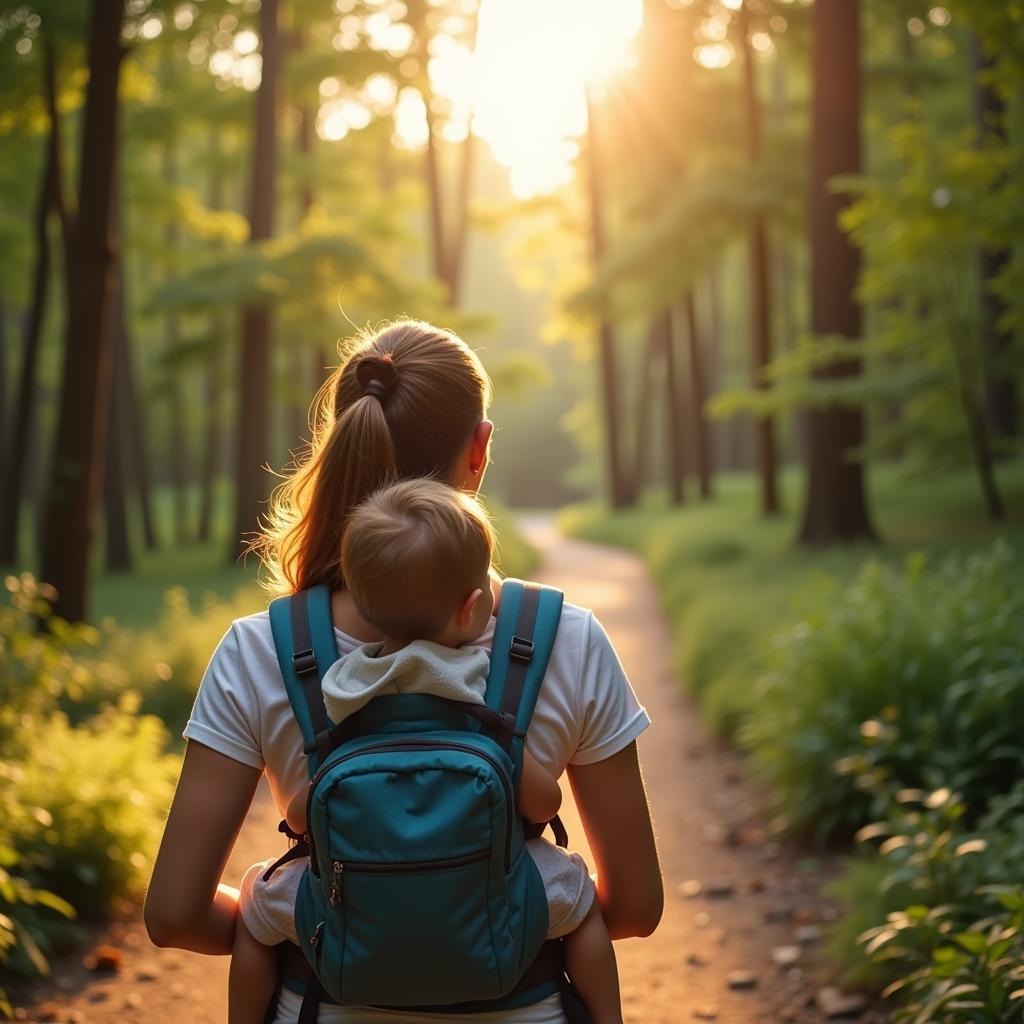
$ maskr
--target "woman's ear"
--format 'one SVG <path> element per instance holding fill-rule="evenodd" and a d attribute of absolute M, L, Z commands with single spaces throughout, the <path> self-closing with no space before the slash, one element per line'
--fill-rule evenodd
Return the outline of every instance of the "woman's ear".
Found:
<path fill-rule="evenodd" d="M 471 626 L 476 606 L 481 598 L 483 592 L 480 588 L 476 588 L 468 595 L 459 607 L 456 613 L 455 620 L 457 627 L 461 630 L 466 630 Z"/>
<path fill-rule="evenodd" d="M 488 462 L 489 446 L 493 431 L 493 423 L 485 418 L 475 428 L 471 439 L 469 455 L 469 470 L 475 476 L 482 476 Z"/>

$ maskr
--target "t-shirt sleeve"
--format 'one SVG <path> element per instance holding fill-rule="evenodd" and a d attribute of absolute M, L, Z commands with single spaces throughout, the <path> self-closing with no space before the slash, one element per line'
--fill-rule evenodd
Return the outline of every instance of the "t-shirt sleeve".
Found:
<path fill-rule="evenodd" d="M 260 733 L 258 724 L 259 706 L 251 679 L 241 656 L 237 626 L 232 624 L 214 651 L 202 679 L 190 718 L 182 734 L 186 739 L 193 740 L 246 765 L 261 770 L 265 767 L 258 737 Z"/>
<path fill-rule="evenodd" d="M 578 720 L 581 724 L 580 740 L 569 762 L 575 765 L 592 764 L 605 759 L 625 748 L 651 724 L 651 719 L 637 698 L 602 624 L 590 613 L 583 634 L 583 649 L 581 653 L 581 673 L 576 692 L 578 700 Z"/>

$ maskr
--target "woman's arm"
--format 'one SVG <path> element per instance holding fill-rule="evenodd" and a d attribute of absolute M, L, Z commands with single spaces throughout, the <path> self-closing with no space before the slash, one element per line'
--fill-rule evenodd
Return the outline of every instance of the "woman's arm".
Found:
<path fill-rule="evenodd" d="M 568 766 L 568 775 L 584 828 L 596 862 L 598 898 L 609 934 L 613 939 L 651 935 L 661 918 L 664 901 L 662 882 L 647 797 L 640 771 L 635 742 L 609 758 L 590 765 Z"/>
<path fill-rule="evenodd" d="M 562 794 L 557 782 L 548 771 L 544 769 L 528 750 L 524 748 L 523 772 L 517 796 L 517 806 L 520 815 L 531 823 L 546 823 L 556 816 L 561 805 Z"/>
<path fill-rule="evenodd" d="M 175 796 L 168 816 L 144 908 L 144 920 L 151 940 L 158 946 L 171 946 L 208 954 L 229 954 L 232 948 L 238 891 L 219 883 L 231 850 L 252 800 L 261 772 L 193 741 L 188 742 Z"/>

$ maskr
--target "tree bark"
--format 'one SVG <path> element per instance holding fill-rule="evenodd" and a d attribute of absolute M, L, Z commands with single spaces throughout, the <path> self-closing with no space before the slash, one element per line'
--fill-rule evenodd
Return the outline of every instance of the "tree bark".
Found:
<path fill-rule="evenodd" d="M 986 360 L 985 379 L 985 412 L 991 434 L 995 439 L 1006 440 L 1016 437 L 1018 429 L 1018 398 L 1015 378 L 1005 365 L 1013 344 L 1013 331 L 1000 322 L 1008 313 L 1006 301 L 992 290 L 993 283 L 1005 270 L 1011 258 L 1011 252 L 1004 248 L 983 248 L 979 253 L 979 302 Z M 1006 106 L 1003 98 L 984 78 L 992 69 L 992 63 L 976 36 L 973 42 L 975 120 L 980 143 L 993 136 L 1001 146 L 1007 143 Z"/>
<path fill-rule="evenodd" d="M 644 349 L 640 388 L 638 399 L 633 468 L 632 492 L 637 498 L 641 496 L 646 482 L 651 444 L 651 415 L 653 404 L 653 388 L 656 371 L 656 365 L 660 358 L 660 341 L 656 325 L 656 320 L 652 319 Z"/>
<path fill-rule="evenodd" d="M 123 0 L 93 0 L 89 22 L 88 63 L 90 73 L 85 102 L 77 213 L 71 237 L 64 239 L 68 249 L 67 324 L 63 381 L 50 488 L 45 517 L 41 576 L 58 590 L 54 613 L 71 621 L 84 620 L 88 614 L 91 546 L 106 437 L 112 339 L 112 272 L 115 258 L 110 241 L 111 188 L 117 152 L 118 88 L 122 55 L 120 39 Z"/>
<path fill-rule="evenodd" d="M 701 341 L 694 294 L 691 288 L 685 296 L 683 303 L 687 324 L 687 335 L 689 350 L 689 364 L 693 412 L 695 461 L 701 499 L 708 500 L 712 495 L 712 460 L 709 425 L 705 409 L 708 398 L 706 381 L 704 348 Z"/>
<path fill-rule="evenodd" d="M 35 234 L 35 255 L 30 302 L 25 322 L 23 348 L 4 470 L 0 516 L 0 563 L 13 564 L 17 559 L 20 512 L 36 409 L 38 361 L 46 310 L 51 268 L 51 251 L 48 227 L 50 214 L 56 205 L 60 170 L 59 148 L 60 140 L 59 123 L 56 107 L 56 65 L 52 46 L 47 43 L 44 47 L 43 68 L 44 84 L 51 121 L 46 141 L 46 153 L 33 222 Z"/>
<path fill-rule="evenodd" d="M 147 551 L 155 551 L 160 546 L 152 508 L 152 480 L 147 439 L 149 433 L 147 423 L 144 404 L 139 401 L 134 364 L 134 353 L 130 334 L 124 321 L 124 345 L 114 371 L 120 376 L 120 386 L 123 397 L 124 420 L 127 426 L 127 438 L 132 480 L 136 492 L 142 524 L 144 545 Z M 122 267 L 120 279 L 123 297 L 122 301 L 127 309 L 127 301 L 125 275 Z"/>
<path fill-rule="evenodd" d="M 234 536 L 229 561 L 236 562 L 240 540 L 258 532 L 260 506 L 267 496 L 267 479 L 264 469 L 269 463 L 270 447 L 269 408 L 272 320 L 270 307 L 250 304 L 243 312 L 239 391 L 237 489 Z M 282 54 L 278 34 L 278 0 L 264 0 L 260 10 L 262 46 L 262 77 L 256 100 L 255 140 L 250 208 L 250 241 L 255 243 L 272 237 L 275 206 L 276 167 L 276 101 Z"/>
<path fill-rule="evenodd" d="M 178 544 L 187 544 L 191 536 L 188 496 L 188 436 L 185 424 L 185 413 L 181 374 L 174 366 L 174 357 L 181 340 L 179 314 L 172 309 L 165 314 L 164 331 L 165 352 L 169 356 L 167 376 L 167 396 L 169 417 L 167 457 L 173 496 L 174 537 Z M 164 179 L 170 188 L 177 188 L 178 172 L 174 137 L 168 136 L 164 141 L 163 160 Z M 165 246 L 171 274 L 175 273 L 176 255 L 180 240 L 176 219 L 171 218 L 165 229 Z"/>
<path fill-rule="evenodd" d="M 753 331 L 752 360 L 752 381 L 756 390 L 764 391 L 770 387 L 764 373 L 772 358 L 771 316 L 771 294 L 769 276 L 766 217 L 759 209 L 753 215 L 750 228 L 751 319 Z M 753 167 L 762 161 L 761 115 L 757 92 L 756 71 L 750 43 L 750 19 L 749 0 L 743 0 L 740 10 L 740 39 L 743 57 L 744 104 L 746 109 L 747 157 Z M 780 510 L 777 489 L 777 450 L 773 416 L 765 415 L 754 419 L 756 436 L 762 515 L 774 515 Z"/>
<path fill-rule="evenodd" d="M 126 424 L 124 387 L 125 375 L 122 370 L 128 345 L 123 285 L 123 263 L 118 267 L 115 304 L 117 312 L 112 359 L 112 382 L 109 393 L 109 416 L 104 477 L 104 498 L 106 537 L 106 568 L 111 571 L 125 571 L 134 567 L 129 536 L 126 500 L 125 455 L 125 428 Z M 119 197 L 115 201 L 114 217 L 117 218 L 116 208 Z M 121 232 L 115 231 L 115 242 L 119 237 Z"/>
<path fill-rule="evenodd" d="M 211 538 L 215 507 L 215 483 L 218 470 L 221 466 L 221 454 L 224 441 L 222 420 L 223 408 L 223 342 L 228 332 L 223 314 L 219 312 L 209 314 L 208 322 L 209 336 L 205 362 L 203 391 L 204 439 L 200 470 L 200 501 L 196 538 L 202 543 Z M 210 147 L 211 153 L 208 201 L 211 210 L 221 210 L 224 205 L 224 182 L 219 130 L 215 127 L 210 132 Z"/>
<path fill-rule="evenodd" d="M 605 427 L 607 469 L 612 507 L 623 508 L 632 501 L 622 462 L 615 333 L 606 310 L 601 312 L 598 339 L 598 361 Z M 599 135 L 596 129 L 596 107 L 587 96 L 588 136 L 586 144 L 590 217 L 592 262 L 596 272 L 600 268 L 606 249 L 602 164 Z"/>
<path fill-rule="evenodd" d="M 686 449 L 684 398 L 680 384 L 676 355 L 675 333 L 670 309 L 665 308 L 658 314 L 654 325 L 658 335 L 664 370 L 665 402 L 667 441 L 666 448 L 669 492 L 671 503 L 676 506 L 683 505 L 685 498 Z"/>
<path fill-rule="evenodd" d="M 811 331 L 817 335 L 840 335 L 854 340 L 861 334 L 861 311 L 854 293 L 859 271 L 859 254 L 838 227 L 839 212 L 848 200 L 830 191 L 829 182 L 838 174 L 856 174 L 860 168 L 860 125 L 861 91 L 859 3 L 854 0 L 817 0 L 813 9 L 812 75 L 813 79 L 810 197 L 811 280 Z M 799 541 L 811 546 L 876 537 L 868 513 L 862 464 L 854 459 L 852 450 L 864 442 L 863 409 L 833 406 L 809 410 L 807 417 L 807 492 Z M 828 366 L 819 376 L 833 379 L 854 376 L 861 372 L 859 359 Z"/>

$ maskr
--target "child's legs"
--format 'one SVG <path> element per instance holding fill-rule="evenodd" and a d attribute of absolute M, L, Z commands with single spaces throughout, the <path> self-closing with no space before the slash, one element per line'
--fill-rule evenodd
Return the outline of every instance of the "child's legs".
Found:
<path fill-rule="evenodd" d="M 235 933 L 229 975 L 229 995 L 228 1024 L 263 1024 L 276 985 L 277 975 L 277 960 L 274 948 L 260 943 L 253 937 L 240 916 L 236 920 Z"/>
<path fill-rule="evenodd" d="M 591 1016 L 593 1024 L 622 1024 L 622 1015 L 616 961 L 611 941 L 597 902 L 596 898 L 582 923 L 564 938 L 567 972 Z"/>

